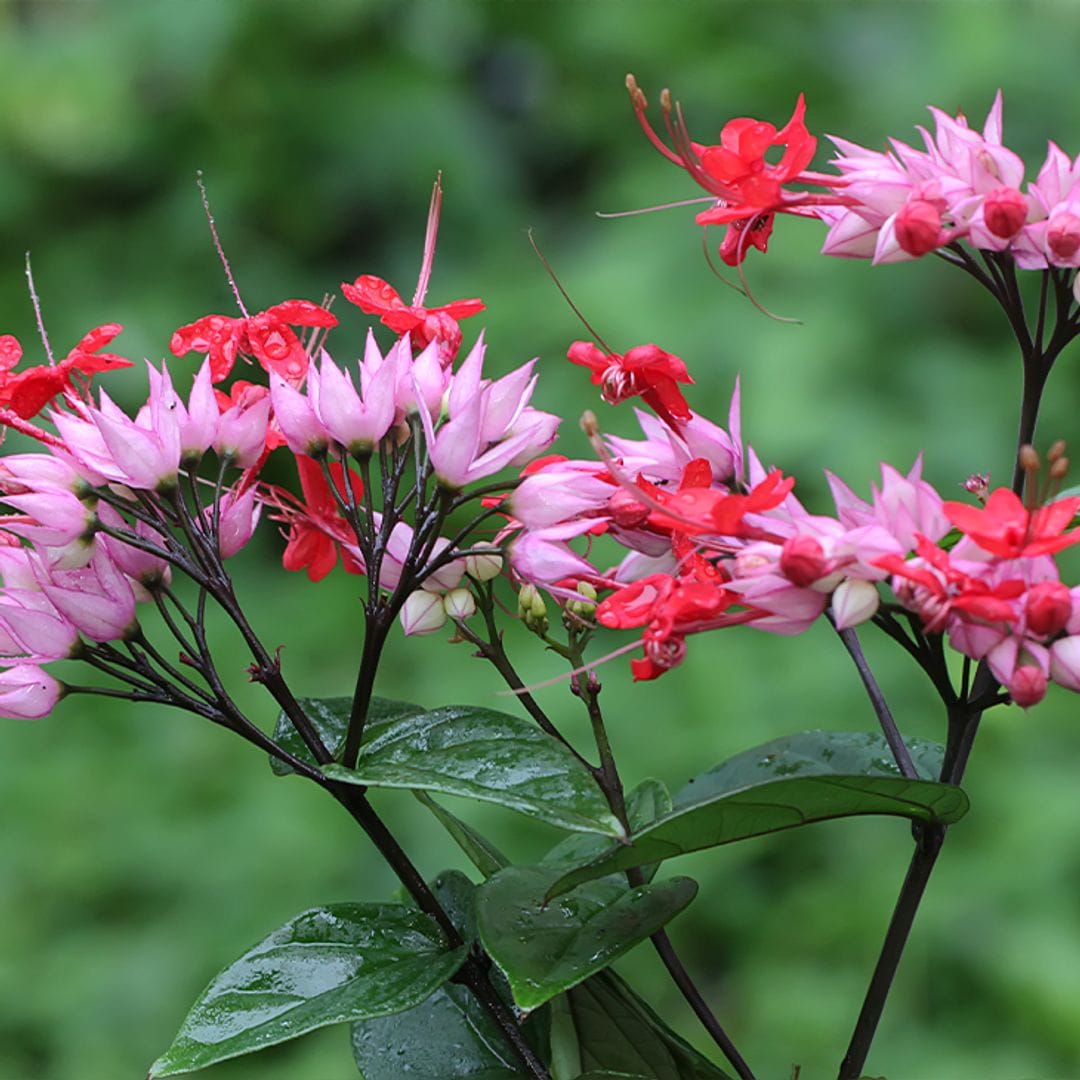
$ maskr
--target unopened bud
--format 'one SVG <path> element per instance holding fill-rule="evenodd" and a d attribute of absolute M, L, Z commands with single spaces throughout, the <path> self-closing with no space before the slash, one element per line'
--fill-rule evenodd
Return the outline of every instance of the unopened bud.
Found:
<path fill-rule="evenodd" d="M 880 602 L 880 596 L 876 587 L 872 582 L 858 579 L 846 579 L 836 588 L 832 595 L 832 610 L 837 629 L 843 630 L 860 624 L 871 618 L 877 612 Z"/>
<path fill-rule="evenodd" d="M 444 610 L 449 618 L 457 620 L 465 620 L 475 614 L 476 608 L 475 598 L 470 590 L 466 588 L 458 588 L 448 591 L 443 598 Z"/>
<path fill-rule="evenodd" d="M 639 501 L 628 491 L 619 487 L 608 500 L 608 509 L 615 524 L 623 528 L 635 528 L 644 524 L 650 513 L 649 508 Z"/>
<path fill-rule="evenodd" d="M 897 241 L 900 247 L 910 255 L 917 257 L 930 253 L 941 244 L 943 237 L 941 215 L 939 210 L 931 201 L 916 199 L 907 203 L 896 215 L 894 227 Z"/>
<path fill-rule="evenodd" d="M 1043 581 L 1035 584 L 1027 592 L 1025 600 L 1025 612 L 1028 629 L 1039 636 L 1050 636 L 1058 633 L 1064 629 L 1072 613 L 1072 598 L 1069 589 L 1059 581 Z"/>
<path fill-rule="evenodd" d="M 1050 649 L 1050 664 L 1051 676 L 1056 683 L 1070 690 L 1080 691 L 1080 635 L 1072 635 L 1054 642 Z"/>
<path fill-rule="evenodd" d="M 399 616 L 405 634 L 414 636 L 438 632 L 446 623 L 448 617 L 442 598 L 439 594 L 420 589 L 414 592 L 406 599 Z"/>
<path fill-rule="evenodd" d="M 1000 187 L 992 190 L 985 197 L 983 206 L 984 220 L 989 231 L 999 238 L 1007 239 L 1015 235 L 1024 224 L 1028 213 L 1027 198 L 1014 188 L 1008 187 Z"/>
<path fill-rule="evenodd" d="M 1046 232 L 1046 243 L 1053 257 L 1064 262 L 1071 260 L 1080 248 L 1080 217 L 1066 211 L 1055 215 L 1048 225 Z"/>
<path fill-rule="evenodd" d="M 822 546 L 815 538 L 808 536 L 792 536 L 785 541 L 782 548 L 779 562 L 780 570 L 789 581 L 800 587 L 808 587 L 826 573 L 828 565 Z"/>
<path fill-rule="evenodd" d="M 526 584 L 519 590 L 518 599 L 518 607 L 519 615 L 527 628 L 538 634 L 546 633 L 549 625 L 546 604 L 536 587 L 530 584 Z"/>
<path fill-rule="evenodd" d="M 569 600 L 566 605 L 564 615 L 564 623 L 569 628 L 576 626 L 580 627 L 581 620 L 591 619 L 595 613 L 596 607 L 597 593 L 595 588 L 586 581 L 577 582 L 576 588 L 579 598 Z"/>
<path fill-rule="evenodd" d="M 502 571 L 503 559 L 502 552 L 497 546 L 476 544 L 474 553 L 465 556 L 465 565 L 466 573 L 476 581 L 488 581 L 497 576 Z"/>
<path fill-rule="evenodd" d="M 1007 688 L 1012 699 L 1015 703 L 1025 709 L 1029 708 L 1042 700 L 1046 693 L 1047 687 L 1047 678 L 1041 668 L 1031 665 L 1016 666 Z"/>

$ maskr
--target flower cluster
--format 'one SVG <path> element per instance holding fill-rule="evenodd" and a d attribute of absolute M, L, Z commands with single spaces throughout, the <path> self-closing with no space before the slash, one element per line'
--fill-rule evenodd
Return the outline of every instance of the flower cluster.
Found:
<path fill-rule="evenodd" d="M 892 138 L 886 151 L 871 150 L 842 138 L 829 136 L 839 153 L 832 160 L 835 175 L 808 170 L 818 144 L 805 125 L 805 103 L 801 94 L 792 117 L 782 128 L 751 118 L 735 118 L 724 125 L 718 145 L 705 145 L 691 140 L 678 106 L 673 106 L 666 90 L 662 96 L 665 121 L 674 149 L 663 142 L 647 121 L 645 98 L 631 76 L 627 79 L 636 116 L 653 144 L 709 193 L 713 205 L 696 216 L 697 224 L 729 226 L 719 253 L 729 265 L 739 265 L 751 247 L 766 251 L 776 212 L 819 218 L 829 226 L 822 253 L 886 263 L 915 259 L 961 241 L 982 252 L 1008 253 L 1020 269 L 1080 268 L 1080 157 L 1072 159 L 1052 141 L 1035 180 L 1024 185 L 1025 162 L 1002 142 L 1002 97 L 999 90 L 980 131 L 970 127 L 963 113 L 953 117 L 933 107 L 934 134 L 920 127 L 921 149 Z M 1073 291 L 1080 301 L 1080 278 L 1073 277 Z M 780 149 L 779 158 L 771 162 L 767 155 Z"/>
<path fill-rule="evenodd" d="M 1080 503 L 1074 496 L 1036 508 L 1003 488 L 990 494 L 984 507 L 944 500 L 922 477 L 920 460 L 904 475 L 886 464 L 869 502 L 858 498 L 839 478 L 829 475 L 836 511 L 833 516 L 810 513 L 793 494 L 794 481 L 764 467 L 752 449 L 741 446 L 737 387 L 726 430 L 690 410 L 685 420 L 637 411 L 644 439 L 595 438 L 600 460 L 543 459 L 532 464 L 503 506 L 510 516 L 511 564 L 516 577 L 566 600 L 579 597 L 582 581 L 605 594 L 596 611 L 597 623 L 612 630 L 640 629 L 643 658 L 631 662 L 636 679 L 654 679 L 683 661 L 689 635 L 739 624 L 778 634 L 798 634 L 824 614 L 841 630 L 887 615 L 880 586 L 891 585 L 891 604 L 917 614 L 925 635 L 944 634 L 954 649 L 975 661 L 983 660 L 1016 702 L 1026 707 L 1043 698 L 1049 678 L 1071 689 L 1080 689 L 1080 590 L 1062 584 L 1053 555 L 1080 539 L 1080 532 L 1068 532 Z M 614 566 L 597 563 L 600 535 L 615 541 L 626 552 Z M 1059 449 L 1052 456 L 1052 474 L 1059 478 L 1066 463 Z"/>

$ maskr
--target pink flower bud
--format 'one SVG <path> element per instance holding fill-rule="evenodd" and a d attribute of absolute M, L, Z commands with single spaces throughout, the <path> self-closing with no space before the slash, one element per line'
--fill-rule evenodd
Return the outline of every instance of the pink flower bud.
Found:
<path fill-rule="evenodd" d="M 1049 221 L 1046 232 L 1046 243 L 1053 258 L 1065 263 L 1073 259 L 1080 247 L 1080 217 L 1066 211 L 1054 215 Z"/>
<path fill-rule="evenodd" d="M 37 719 L 49 715 L 62 694 L 61 684 L 36 665 L 18 664 L 0 673 L 0 716 L 16 719 Z"/>
<path fill-rule="evenodd" d="M 632 529 L 643 525 L 649 517 L 650 509 L 638 500 L 629 492 L 622 488 L 617 488 L 608 501 L 608 509 L 611 514 L 613 522 L 620 527 Z"/>
<path fill-rule="evenodd" d="M 1042 581 L 1031 587 L 1027 592 L 1025 599 L 1025 613 L 1029 630 L 1035 634 L 1042 636 L 1054 635 L 1064 629 L 1072 613 L 1072 599 L 1069 589 L 1060 581 Z"/>
<path fill-rule="evenodd" d="M 256 502 L 256 490 L 253 485 L 237 497 L 232 490 L 223 493 L 220 500 L 218 513 L 219 521 L 219 530 L 218 544 L 220 553 L 223 558 L 229 558 L 243 548 L 251 538 L 261 515 L 262 505 Z M 208 516 L 212 514 L 212 510 L 206 510 Z"/>
<path fill-rule="evenodd" d="M 1047 688 L 1047 677 L 1040 667 L 1029 665 L 1021 665 L 1016 668 L 1007 688 L 1012 699 L 1016 704 L 1026 709 L 1038 703 L 1045 696 Z"/>
<path fill-rule="evenodd" d="M 1050 646 L 1050 670 L 1052 679 L 1061 686 L 1074 691 L 1080 691 L 1080 635 L 1071 635 L 1058 640 Z"/>
<path fill-rule="evenodd" d="M 422 635 L 436 632 L 444 626 L 447 620 L 447 614 L 441 595 L 423 590 L 417 590 L 407 598 L 400 612 L 400 620 L 406 635 Z"/>
<path fill-rule="evenodd" d="M 797 535 L 786 540 L 782 549 L 779 562 L 781 573 L 794 584 L 801 587 L 809 587 L 827 572 L 828 563 L 821 545 L 814 537 Z"/>
<path fill-rule="evenodd" d="M 919 257 L 932 251 L 942 243 L 943 234 L 940 210 L 932 203 L 926 200 L 916 199 L 907 203 L 898 213 L 895 220 L 895 233 L 898 244 L 908 254 Z"/>
<path fill-rule="evenodd" d="M 837 629 L 843 630 L 860 624 L 871 618 L 877 612 L 880 602 L 880 596 L 876 587 L 872 582 L 858 579 L 846 579 L 833 591 L 831 604 Z"/>
<path fill-rule="evenodd" d="M 985 197 L 983 205 L 984 220 L 988 230 L 997 237 L 1007 239 L 1013 236 L 1024 225 L 1028 211 L 1027 199 L 1016 188 L 1006 187 L 999 187 L 990 191 Z"/>

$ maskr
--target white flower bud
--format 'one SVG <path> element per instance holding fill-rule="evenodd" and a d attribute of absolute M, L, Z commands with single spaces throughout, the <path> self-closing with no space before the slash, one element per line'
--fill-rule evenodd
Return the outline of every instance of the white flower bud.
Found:
<path fill-rule="evenodd" d="M 880 598 L 877 588 L 872 582 L 856 579 L 847 579 L 837 586 L 832 596 L 832 608 L 837 628 L 843 630 L 860 624 L 871 618 L 878 609 Z"/>
<path fill-rule="evenodd" d="M 478 581 L 485 581 L 490 580 L 498 576 L 502 569 L 503 561 L 502 552 L 497 546 L 476 544 L 477 551 L 465 557 L 466 574 Z"/>
<path fill-rule="evenodd" d="M 474 597 L 470 590 L 465 588 L 458 588 L 447 592 L 443 598 L 444 609 L 449 618 L 460 620 L 468 619 L 476 612 L 476 605 Z"/>
<path fill-rule="evenodd" d="M 400 620 L 406 635 L 421 635 L 437 632 L 446 624 L 447 614 L 441 595 L 420 589 L 414 592 L 407 598 L 400 612 Z"/>

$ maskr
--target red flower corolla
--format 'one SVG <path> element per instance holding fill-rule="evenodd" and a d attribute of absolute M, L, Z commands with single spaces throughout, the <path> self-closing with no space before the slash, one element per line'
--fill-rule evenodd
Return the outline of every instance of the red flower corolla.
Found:
<path fill-rule="evenodd" d="M 685 635 L 749 621 L 758 615 L 751 609 L 727 615 L 728 608 L 739 602 L 738 596 L 725 590 L 709 572 L 703 579 L 695 573 L 678 578 L 665 574 L 653 574 L 615 592 L 598 606 L 596 616 L 600 624 L 611 629 L 627 629 L 646 626 L 642 639 L 645 656 L 631 662 L 634 679 L 640 681 L 655 679 L 682 661 L 686 652 Z"/>
<path fill-rule="evenodd" d="M 459 321 L 483 311 L 485 304 L 477 298 L 454 301 L 448 304 L 430 308 L 417 304 L 407 305 L 398 292 L 384 280 L 372 275 L 360 275 L 353 284 L 342 283 L 342 291 L 345 298 L 369 315 L 377 315 L 382 323 L 399 335 L 410 334 L 413 347 L 419 351 L 434 341 L 440 341 L 448 360 L 452 360 L 461 345 L 462 337 Z"/>
<path fill-rule="evenodd" d="M 692 413 L 677 384 L 693 384 L 684 361 L 654 344 L 635 346 L 623 354 L 607 353 L 591 342 L 577 341 L 570 346 L 567 355 L 570 362 L 586 367 L 591 371 L 591 384 L 602 387 L 602 399 L 611 404 L 616 404 L 638 395 L 672 428 L 691 419 Z"/>
<path fill-rule="evenodd" d="M 695 475 L 689 472 L 696 462 L 691 462 L 678 491 L 670 492 L 651 484 L 641 477 L 637 484 L 662 509 L 655 509 L 649 516 L 649 526 L 689 534 L 709 534 L 759 538 L 758 530 L 748 528 L 743 522 L 744 515 L 761 512 L 780 506 L 794 487 L 794 478 L 785 478 L 780 470 L 772 470 L 747 494 L 730 494 L 719 489 L 695 483 Z M 703 473 L 696 479 L 705 479 Z"/>
<path fill-rule="evenodd" d="M 337 563 L 339 548 L 344 568 L 350 573 L 363 574 L 365 569 L 354 553 L 357 538 L 340 514 L 337 502 L 320 465 L 310 457 L 297 454 L 296 459 L 302 494 L 302 500 L 281 488 L 267 487 L 263 492 L 263 501 L 273 507 L 272 517 L 288 525 L 287 543 L 283 558 L 283 569 L 294 571 L 305 569 L 310 580 L 316 582 L 327 576 Z M 339 462 L 329 465 L 336 489 L 344 492 L 343 469 Z M 357 504 L 363 498 L 363 484 L 359 477 L 350 472 L 350 482 Z"/>
<path fill-rule="evenodd" d="M 986 622 L 1013 623 L 1019 615 L 1013 601 L 1025 593 L 1027 586 L 1021 579 L 1010 579 L 992 587 L 987 583 L 952 566 L 948 553 L 921 535 L 917 537 L 916 554 L 927 566 L 914 566 L 899 555 L 887 555 L 875 560 L 874 565 L 925 589 L 924 595 L 914 597 L 915 606 L 922 616 L 927 630 L 934 632 L 941 631 L 954 611 Z"/>
<path fill-rule="evenodd" d="M 110 323 L 95 328 L 86 334 L 64 359 L 53 365 L 39 365 L 14 375 L 10 372 L 22 356 L 22 349 L 17 339 L 10 335 L 0 336 L 0 406 L 9 408 L 24 420 L 33 417 L 55 397 L 69 388 L 76 372 L 88 377 L 103 371 L 132 366 L 131 361 L 112 353 L 99 352 L 123 330 L 120 324 Z"/>
<path fill-rule="evenodd" d="M 980 547 L 992 554 L 1007 558 L 1013 558 L 1052 554 L 1080 541 L 1080 532 L 1065 533 L 1080 507 L 1080 497 L 1076 496 L 1061 499 L 1033 510 L 1028 509 L 1017 495 L 1008 489 L 998 488 L 991 494 L 984 509 L 957 502 L 944 502 L 943 509 L 950 522 L 968 536 Z"/>
<path fill-rule="evenodd" d="M 805 98 L 800 94 L 791 118 L 780 130 L 770 123 L 746 117 L 733 119 L 722 127 L 719 144 L 703 145 L 691 139 L 678 106 L 673 107 L 667 90 L 661 97 L 666 125 L 674 145 L 670 147 L 660 139 L 646 117 L 647 100 L 632 76 L 626 78 L 636 116 L 650 142 L 669 160 L 686 170 L 691 177 L 717 200 L 714 206 L 696 216 L 698 225 L 731 225 L 719 252 L 728 266 L 740 264 L 750 246 L 766 251 L 775 212 L 813 215 L 815 207 L 843 204 L 842 196 L 784 189 L 791 182 L 829 182 L 822 175 L 805 173 L 816 151 L 817 140 L 804 125 Z M 778 160 L 770 162 L 766 155 L 778 148 L 783 148 Z"/>
<path fill-rule="evenodd" d="M 209 355 L 213 382 L 219 382 L 226 378 L 231 370 L 238 354 L 253 356 L 266 370 L 276 372 L 293 384 L 299 383 L 307 371 L 309 357 L 292 326 L 331 328 L 337 325 L 338 319 L 324 308 L 307 300 L 287 300 L 253 316 L 236 318 L 219 315 L 208 315 L 179 328 L 173 335 L 170 344 L 171 353 L 179 357 L 193 350 Z"/>

